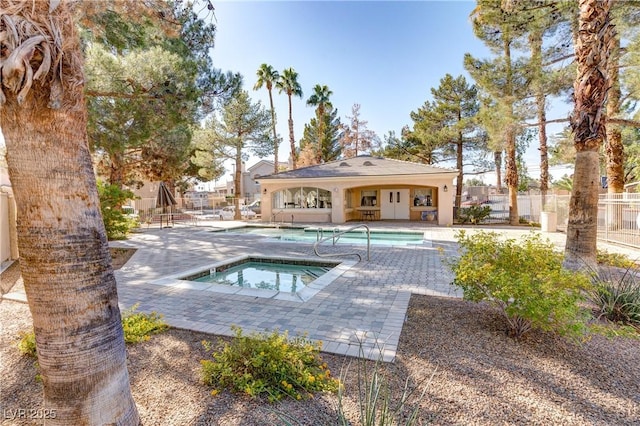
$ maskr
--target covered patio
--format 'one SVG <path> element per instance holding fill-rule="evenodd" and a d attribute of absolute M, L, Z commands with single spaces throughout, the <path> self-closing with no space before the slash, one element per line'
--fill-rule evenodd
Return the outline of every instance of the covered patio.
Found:
<path fill-rule="evenodd" d="M 359 156 L 256 178 L 261 186 L 262 220 L 266 222 L 343 223 L 351 221 L 378 221 L 382 220 L 423 221 L 441 225 L 453 224 L 453 181 L 458 175 L 459 171 L 429 165 L 369 156 Z"/>

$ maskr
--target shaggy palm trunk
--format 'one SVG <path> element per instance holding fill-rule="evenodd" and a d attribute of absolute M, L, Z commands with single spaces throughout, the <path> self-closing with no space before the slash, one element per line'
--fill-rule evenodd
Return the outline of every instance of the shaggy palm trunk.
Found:
<path fill-rule="evenodd" d="M 45 423 L 51 425 L 134 425 L 140 422 L 130 390 L 125 348 L 116 288 L 105 230 L 100 212 L 97 190 L 86 135 L 86 108 L 84 103 L 82 66 L 79 42 L 67 3 L 52 2 L 52 14 L 48 2 L 38 1 L 21 3 L 0 1 L 0 13 L 4 35 L 9 21 L 15 25 L 17 40 L 2 38 L 2 87 L 6 102 L 0 109 L 0 121 L 6 142 L 8 167 L 17 206 L 17 224 L 22 276 L 33 321 L 40 371 L 43 380 L 44 396 L 43 408 L 56 415 Z M 37 80 L 41 64 L 47 65 L 46 53 L 48 49 L 61 63 L 55 63 Z M 37 40 L 41 41 L 35 47 L 22 49 Z"/>
<path fill-rule="evenodd" d="M 606 131 L 606 160 L 608 192 L 610 194 L 622 193 L 624 189 L 624 149 L 620 127 L 616 125 L 608 125 Z M 619 37 L 614 37 L 612 45 L 612 52 L 608 68 L 610 83 L 611 86 L 608 92 L 608 97 L 606 110 L 608 118 L 614 118 L 620 114 L 621 90 L 619 76 L 619 61 L 620 41 Z"/>
<path fill-rule="evenodd" d="M 292 106 L 291 93 L 288 93 L 289 113 L 289 117 L 288 121 L 289 129 L 290 147 L 292 164 L 292 169 L 296 170 L 296 163 L 297 159 L 295 146 L 294 129 L 292 115 Z"/>
<path fill-rule="evenodd" d="M 316 158 L 316 164 L 321 164 L 323 159 L 323 142 L 325 130 L 324 121 L 324 108 L 319 107 L 317 110 L 318 130 L 318 136 Z"/>
<path fill-rule="evenodd" d="M 274 173 L 278 173 L 279 159 L 278 157 L 279 143 L 276 131 L 275 111 L 274 108 L 272 96 L 272 87 L 270 83 L 267 87 L 268 89 L 270 103 L 271 113 L 271 117 L 272 129 L 274 141 Z"/>
<path fill-rule="evenodd" d="M 587 265 L 595 267 L 596 263 L 599 172 L 599 149 L 606 135 L 604 110 L 609 82 L 607 71 L 613 31 L 610 21 L 611 0 L 580 0 L 579 29 L 576 46 L 577 77 L 574 83 L 575 105 L 571 120 L 576 151 L 576 160 L 570 205 L 565 252 L 565 266 L 572 269 L 579 269 Z"/>
<path fill-rule="evenodd" d="M 622 133 L 619 126 L 608 124 L 606 131 L 606 142 L 605 146 L 606 158 L 607 190 L 608 194 L 613 198 L 618 194 L 622 193 L 624 189 L 624 146 L 622 142 Z M 619 37 L 615 37 L 612 46 L 612 54 L 609 64 L 609 74 L 611 85 L 608 93 L 607 108 L 607 118 L 614 118 L 618 116 L 620 112 L 621 93 L 619 77 L 619 63 L 620 41 Z M 607 203 L 606 222 L 609 230 L 613 230 L 618 229 L 622 222 L 622 207 L 616 203 Z"/>

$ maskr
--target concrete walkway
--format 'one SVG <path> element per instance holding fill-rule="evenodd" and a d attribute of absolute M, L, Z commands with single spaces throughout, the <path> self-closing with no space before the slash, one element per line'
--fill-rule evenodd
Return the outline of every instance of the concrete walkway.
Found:
<path fill-rule="evenodd" d="M 354 356 L 362 355 L 375 359 L 381 357 L 386 361 L 394 360 L 411 293 L 460 298 L 462 293 L 451 286 L 452 277 L 443 260 L 456 254 L 455 233 L 459 228 L 429 226 L 419 222 L 405 223 L 376 222 L 367 224 L 373 229 L 423 231 L 426 238 L 423 244 L 401 246 L 371 245 L 371 258 L 357 263 L 305 302 L 282 300 L 173 287 L 153 284 L 161 278 L 197 267 L 247 254 L 316 259 L 312 244 L 278 241 L 258 235 L 211 232 L 212 227 L 234 227 L 244 223 L 218 222 L 201 223 L 198 227 L 146 228 L 132 234 L 128 240 L 113 242 L 111 246 L 137 248 L 136 253 L 116 274 L 120 304 L 124 309 L 138 303 L 140 312 L 160 312 L 171 326 L 221 335 L 233 335 L 231 328 L 235 324 L 247 332 L 255 331 L 288 330 L 290 336 L 306 334 L 309 339 L 323 342 L 323 351 Z M 489 229 L 515 237 L 531 232 L 531 228 L 489 227 Z M 559 249 L 564 247 L 565 235 L 561 233 L 544 233 Z M 635 260 L 640 254 L 624 248 L 598 244 L 609 251 L 626 253 Z M 322 253 L 345 253 L 347 246 L 343 245 L 332 247 L 330 243 L 321 248 Z M 353 245 L 348 248 L 357 251 L 366 259 L 366 247 Z M 466 226 L 468 231 L 483 229 Z"/>

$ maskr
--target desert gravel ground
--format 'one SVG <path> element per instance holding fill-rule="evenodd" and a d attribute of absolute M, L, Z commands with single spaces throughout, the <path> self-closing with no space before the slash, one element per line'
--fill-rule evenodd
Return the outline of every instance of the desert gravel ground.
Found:
<path fill-rule="evenodd" d="M 419 424 L 454 425 L 640 425 L 640 340 L 619 337 L 612 340 L 597 335 L 580 346 L 550 334 L 533 332 L 519 342 L 507 337 L 502 319 L 487 306 L 454 299 L 413 295 L 395 361 L 382 367 L 397 397 L 406 380 L 412 395 L 408 406 L 419 404 Z M 330 394 L 318 394 L 313 399 L 302 401 L 287 400 L 275 405 L 226 392 L 214 396 L 199 381 L 199 361 L 208 356 L 200 342 L 204 340 L 217 342 L 220 337 L 176 329 L 172 329 L 144 343 L 127 347 L 132 390 L 144 425 L 274 425 L 278 424 L 337 425 L 338 396 Z M 8 410 L 40 408 L 42 403 L 42 385 L 36 379 L 37 370 L 33 360 L 21 355 L 16 347 L 19 333 L 30 328 L 31 318 L 26 304 L 4 300 L 0 304 L 0 418 L 2 425 L 26 425 L 43 424 L 36 420 L 10 420 L 4 415 Z M 342 375 L 345 385 L 344 410 L 351 424 L 360 424 L 357 391 L 359 361 L 329 354 L 321 354 L 335 375 Z M 3 292 L 10 277 L 2 274 Z M 419 395 L 426 385 L 426 392 L 420 400 Z M 370 371 L 375 363 L 367 362 Z"/>

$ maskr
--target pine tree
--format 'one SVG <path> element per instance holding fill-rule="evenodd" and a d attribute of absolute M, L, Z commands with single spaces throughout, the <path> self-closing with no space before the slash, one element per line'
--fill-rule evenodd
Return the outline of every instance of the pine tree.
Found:
<path fill-rule="evenodd" d="M 340 142 L 342 135 L 342 125 L 339 118 L 337 109 L 331 108 L 322 115 L 322 123 L 316 118 L 312 118 L 308 124 L 305 124 L 303 136 L 300 142 L 300 151 L 299 166 L 307 166 L 335 160 L 339 158 L 342 152 L 342 148 Z M 320 146 L 320 152 L 317 151 Z"/>
<path fill-rule="evenodd" d="M 422 140 L 430 139 L 433 145 L 441 150 L 445 157 L 454 157 L 456 161 L 456 167 L 459 171 L 456 187 L 455 207 L 460 208 L 462 189 L 464 178 L 464 157 L 469 163 L 474 161 L 470 158 L 475 154 L 483 156 L 485 152 L 482 135 L 478 128 L 477 117 L 479 106 L 476 87 L 467 83 L 466 79 L 462 76 L 455 78 L 448 74 L 440 80 L 440 87 L 430 89 L 434 99 L 431 110 L 423 116 L 423 120 L 416 123 L 414 127 L 415 131 L 423 136 Z"/>
<path fill-rule="evenodd" d="M 482 107 L 492 109 L 480 115 L 493 120 L 482 120 L 487 130 L 494 152 L 505 150 L 506 155 L 506 172 L 505 181 L 509 189 L 509 222 L 513 225 L 519 225 L 519 219 L 517 203 L 518 181 L 516 141 L 524 121 L 531 113 L 526 102 L 528 77 L 527 73 L 526 62 L 516 57 L 524 32 L 523 23 L 518 20 L 517 2 L 503 2 L 499 0 L 479 0 L 476 8 L 472 14 L 472 19 L 475 34 L 498 56 L 492 60 L 481 60 L 474 58 L 469 54 L 465 55 L 464 63 L 465 67 L 485 94 L 491 97 L 491 102 L 485 102 Z"/>

